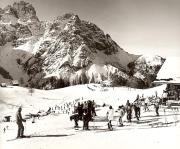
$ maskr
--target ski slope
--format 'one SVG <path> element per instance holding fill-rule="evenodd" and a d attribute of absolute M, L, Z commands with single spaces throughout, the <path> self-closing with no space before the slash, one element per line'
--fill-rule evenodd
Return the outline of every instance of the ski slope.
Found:
<path fill-rule="evenodd" d="M 132 123 L 126 122 L 126 115 L 123 119 L 124 123 L 124 127 L 117 127 L 117 118 L 112 122 L 114 130 L 112 131 L 108 131 L 107 126 L 107 122 L 90 122 L 90 131 L 83 131 L 82 128 L 83 124 L 80 120 L 79 124 L 80 128 L 76 131 L 73 127 L 75 122 L 69 120 L 69 114 L 57 114 L 57 113 L 35 119 L 35 123 L 32 123 L 32 119 L 27 120 L 24 124 L 25 128 L 25 135 L 29 135 L 32 137 L 14 140 L 12 140 L 16 137 L 17 129 L 16 122 L 0 122 L 0 148 L 5 149 L 54 149 L 59 148 L 63 149 L 70 148 L 78 149 L 107 148 L 120 148 L 127 149 L 132 148 L 145 149 L 157 148 L 170 149 L 168 148 L 178 149 L 180 145 L 179 141 L 180 135 L 180 126 L 179 122 L 180 116 L 179 112 L 168 109 L 164 112 L 163 106 L 160 109 L 160 117 L 155 116 L 155 112 L 153 107 L 150 107 L 150 111 L 148 112 L 141 111 L 141 117 L 139 123 L 133 116 Z M 14 115 L 19 105 L 23 106 L 22 114 L 24 115 L 28 113 L 28 112 L 35 113 L 39 110 L 46 109 L 50 106 L 53 106 L 57 104 L 62 104 L 79 98 L 84 100 L 93 99 L 98 104 L 104 103 L 113 105 L 114 109 L 119 105 L 124 104 L 128 98 L 132 102 L 136 98 L 137 94 L 142 95 L 145 97 L 155 95 L 155 91 L 160 96 L 163 90 L 167 86 L 161 86 L 145 90 L 133 89 L 122 87 L 113 88 L 109 87 L 103 88 L 99 85 L 95 84 L 90 84 L 86 85 L 73 86 L 61 89 L 53 90 L 39 90 L 35 89 L 31 96 L 28 88 L 18 87 L 14 87 L 0 88 L 0 110 L 1 116 L 9 114 Z M 105 114 L 109 106 L 101 108 L 97 111 L 97 115 Z M 154 123 L 164 124 L 162 125 L 158 125 L 154 127 L 150 125 Z M 9 126 L 5 133 L 3 133 L 3 128 Z"/>
<path fill-rule="evenodd" d="M 33 112 L 37 113 L 40 110 L 47 110 L 50 106 L 52 107 L 56 105 L 61 105 L 65 103 L 66 102 L 71 102 L 77 100 L 81 101 L 90 100 L 95 100 L 96 104 L 103 105 L 104 103 L 109 104 L 116 108 L 120 105 L 125 104 L 127 100 L 131 101 L 132 102 L 136 99 L 137 95 L 146 97 L 154 95 L 156 91 L 160 97 L 161 96 L 166 86 L 167 85 L 162 85 L 162 86 L 149 89 L 141 90 L 143 89 L 136 89 L 124 87 L 102 87 L 98 84 L 87 84 L 85 85 L 80 85 L 72 86 L 60 89 L 52 90 L 44 90 L 32 89 L 34 90 L 32 94 L 30 93 L 28 88 L 10 86 L 6 88 L 0 88 L 0 112 L 2 112 L 1 117 L 0 115 L 1 119 L 4 115 L 11 115 L 16 111 L 18 106 L 22 106 L 24 108 L 25 112 L 26 113 Z"/>

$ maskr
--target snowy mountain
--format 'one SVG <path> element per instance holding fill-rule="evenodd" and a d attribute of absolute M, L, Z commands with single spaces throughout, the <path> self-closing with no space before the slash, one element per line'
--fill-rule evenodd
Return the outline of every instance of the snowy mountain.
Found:
<path fill-rule="evenodd" d="M 134 61 L 135 65 L 134 69 L 130 69 L 132 70 L 131 71 L 133 70 L 134 74 L 133 72 L 133 76 L 138 78 L 142 80 L 144 80 L 144 82 L 146 86 L 150 85 L 150 83 L 156 79 L 157 75 L 157 74 L 159 71 L 162 65 L 164 64 L 165 60 L 165 59 L 159 56 L 145 56 L 146 55 L 139 57 L 135 62 Z"/>
<path fill-rule="evenodd" d="M 99 83 L 103 81 L 109 81 L 113 85 L 126 85 L 140 88 L 149 86 L 145 84 L 145 80 L 149 78 L 149 74 L 153 75 L 149 82 L 153 81 L 157 73 L 161 67 L 164 61 L 161 57 L 155 56 L 151 58 L 127 53 L 127 52 L 120 47 L 116 42 L 112 40 L 109 34 L 105 34 L 101 29 L 94 24 L 87 21 L 82 20 L 76 15 L 72 13 L 68 13 L 58 17 L 52 22 L 41 22 L 36 15 L 36 12 L 32 5 L 26 2 L 21 1 L 5 8 L 0 10 L 0 67 L 4 69 L 13 79 L 22 80 L 26 85 L 30 85 L 37 88 L 57 88 L 72 85 L 90 83 Z M 5 82 L 6 80 L 0 72 L 0 80 L 3 77 Z M 153 64 L 158 60 L 159 64 Z M 145 69 L 141 70 L 145 65 Z"/>
<path fill-rule="evenodd" d="M 25 62 L 25 61 L 33 55 L 30 52 L 31 48 L 30 47 L 25 49 L 22 45 L 26 45 L 33 46 L 33 45 L 39 37 L 44 31 L 43 26 L 42 28 L 43 23 L 41 23 L 38 19 L 36 15 L 36 12 L 32 6 L 28 3 L 22 1 L 18 3 L 14 3 L 11 7 L 10 5 L 4 8 L 5 9 L 0 9 L 0 67 L 2 68 L 10 74 L 11 78 L 7 78 L 2 76 L 1 71 L 0 73 L 1 77 L 1 82 L 7 82 L 11 79 L 22 80 L 20 79 L 24 80 L 23 82 L 27 83 L 29 77 L 20 64 Z M 28 49 L 28 51 L 25 50 Z"/>

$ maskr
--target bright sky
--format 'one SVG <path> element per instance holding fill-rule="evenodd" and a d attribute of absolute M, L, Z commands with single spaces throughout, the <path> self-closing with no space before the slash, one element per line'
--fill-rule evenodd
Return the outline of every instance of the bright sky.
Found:
<path fill-rule="evenodd" d="M 123 48 L 127 51 L 131 53 L 138 54 L 147 54 L 145 55 L 157 54 L 165 57 L 170 56 L 180 56 L 180 0 L 23 0 L 29 2 L 36 8 L 37 16 L 42 20 L 52 20 L 58 16 L 68 12 L 73 12 L 79 15 L 80 18 L 94 23 L 104 30 L 104 32 L 110 34 L 113 39 Z M 0 0 L 0 7 L 3 8 L 7 5 L 19 0 Z"/>

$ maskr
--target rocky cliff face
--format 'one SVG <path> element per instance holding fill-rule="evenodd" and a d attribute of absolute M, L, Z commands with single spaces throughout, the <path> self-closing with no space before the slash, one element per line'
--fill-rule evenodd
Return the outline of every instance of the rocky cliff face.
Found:
<path fill-rule="evenodd" d="M 41 35 L 44 33 L 43 23 L 38 20 L 40 19 L 37 18 L 35 9 L 28 3 L 22 1 L 18 3 L 14 3 L 11 7 L 10 5 L 0 10 L 0 42 L 0 46 L 2 46 L 6 44 L 8 42 L 14 42 L 14 44 L 18 43 L 19 46 L 19 43 L 23 44 L 26 37 L 27 38 L 32 36 L 36 36 Z"/>
<path fill-rule="evenodd" d="M 24 73 L 23 67 L 21 64 L 23 63 L 32 56 L 31 49 L 30 51 L 32 45 L 41 37 L 44 32 L 45 28 L 44 27 L 44 23 L 39 21 L 39 19 L 37 18 L 35 9 L 28 3 L 22 1 L 18 3 L 14 3 L 11 7 L 10 5 L 4 8 L 5 9 L 0 9 L 0 67 L 1 67 L 9 73 L 11 77 L 12 75 L 12 79 L 20 80 L 24 80 L 25 83 L 28 84 L 27 80 L 28 82 L 29 77 L 25 71 Z M 5 78 L 1 76 L 1 82 L 8 81 L 7 79 L 2 79 Z M 27 45 L 25 49 L 24 45 Z"/>
<path fill-rule="evenodd" d="M 130 54 L 126 52 L 121 48 L 111 39 L 110 35 L 106 34 L 99 28 L 95 24 L 82 20 L 80 20 L 78 16 L 73 14 L 66 14 L 60 17 L 59 17 L 53 21 L 53 23 L 49 25 L 43 37 L 38 42 L 39 47 L 33 50 L 36 56 L 28 61 L 27 65 L 28 66 L 27 70 L 31 76 L 32 75 L 31 81 L 34 85 L 36 81 L 44 83 L 41 78 L 43 71 L 45 78 L 49 78 L 54 77 L 54 78 L 64 80 L 66 85 L 71 85 L 83 83 L 96 82 L 98 83 L 109 78 L 109 73 L 115 73 L 112 71 L 116 70 L 120 74 L 125 74 L 126 70 L 128 69 L 127 64 L 137 59 L 139 57 L 136 55 Z M 36 58 L 40 59 L 38 61 L 34 62 Z M 33 77 L 37 75 L 37 78 Z"/>
<path fill-rule="evenodd" d="M 0 45 L 2 49 L 8 42 L 11 43 L 12 49 L 16 51 L 18 61 L 18 65 L 27 76 L 26 83 L 35 87 L 42 88 L 56 88 L 65 86 L 92 82 L 95 83 L 99 83 L 108 80 L 114 85 L 127 85 L 132 86 L 131 79 L 137 88 L 139 84 L 143 84 L 149 73 L 156 73 L 160 68 L 163 63 L 163 58 L 155 69 L 156 65 L 146 64 L 156 70 L 152 72 L 141 70 L 142 63 L 146 62 L 147 57 L 143 59 L 138 55 L 130 54 L 123 50 L 116 42 L 112 40 L 109 34 L 105 34 L 101 29 L 94 24 L 80 19 L 77 15 L 70 13 L 65 14 L 57 18 L 51 23 L 39 21 L 34 8 L 28 3 L 22 1 L 0 10 Z M 0 60 L 0 66 L 5 68 L 5 64 L 2 65 Z M 22 50 L 24 58 L 18 56 L 22 55 Z"/>

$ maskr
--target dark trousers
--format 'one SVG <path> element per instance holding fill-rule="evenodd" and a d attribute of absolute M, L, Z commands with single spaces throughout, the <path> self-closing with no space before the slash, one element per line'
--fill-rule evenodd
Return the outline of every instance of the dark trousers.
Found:
<path fill-rule="evenodd" d="M 78 120 L 76 119 L 74 119 L 75 125 L 74 127 L 78 127 Z"/>
<path fill-rule="evenodd" d="M 138 116 L 140 119 L 141 112 L 140 108 L 139 107 L 137 114 L 138 112 Z"/>
<path fill-rule="evenodd" d="M 84 120 L 83 123 L 83 130 L 89 130 L 89 120 Z"/>
<path fill-rule="evenodd" d="M 139 122 L 139 116 L 138 111 L 135 111 L 135 116 Z"/>
<path fill-rule="evenodd" d="M 22 137 L 24 134 L 24 127 L 22 123 L 18 123 L 17 126 L 18 124 L 18 128 L 17 137 Z"/>
<path fill-rule="evenodd" d="M 95 108 L 92 108 L 92 112 L 93 116 L 96 116 L 96 113 Z"/>
<path fill-rule="evenodd" d="M 159 116 L 159 111 L 158 113 L 159 107 L 157 107 L 155 108 L 156 112 L 156 115 Z"/>
<path fill-rule="evenodd" d="M 128 122 L 131 122 L 131 113 L 127 113 L 127 118 Z"/>
<path fill-rule="evenodd" d="M 119 125 L 122 126 L 123 124 L 122 117 L 120 115 L 119 120 Z"/>
<path fill-rule="evenodd" d="M 112 124 L 110 119 L 108 122 L 108 128 L 111 129 L 112 129 Z"/>
<path fill-rule="evenodd" d="M 139 122 L 140 114 L 140 108 L 137 108 L 133 111 L 135 112 L 135 116 Z"/>

